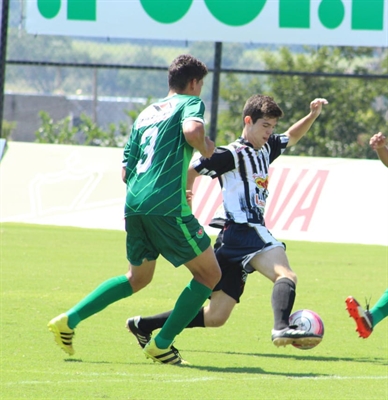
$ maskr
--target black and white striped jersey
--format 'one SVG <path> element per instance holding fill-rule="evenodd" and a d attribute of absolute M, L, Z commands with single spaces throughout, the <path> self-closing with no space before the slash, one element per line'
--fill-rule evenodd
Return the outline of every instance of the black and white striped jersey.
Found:
<path fill-rule="evenodd" d="M 223 197 L 223 203 L 227 219 L 239 223 L 252 223 L 265 225 L 264 220 L 264 211 L 268 194 L 269 166 L 278 156 L 282 154 L 287 146 L 289 139 L 287 135 L 283 134 L 275 134 L 270 136 L 268 141 L 260 150 L 255 150 L 252 145 L 241 137 L 227 146 L 218 147 L 210 159 L 201 157 L 192 164 L 196 171 L 202 175 L 210 176 L 212 178 L 218 178 L 220 183 Z"/>

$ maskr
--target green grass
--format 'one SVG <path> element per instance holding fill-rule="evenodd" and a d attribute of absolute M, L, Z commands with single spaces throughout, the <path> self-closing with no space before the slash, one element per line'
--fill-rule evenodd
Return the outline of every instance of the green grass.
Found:
<path fill-rule="evenodd" d="M 270 336 L 273 318 L 270 302 L 272 284 L 257 273 L 250 275 L 242 300 L 225 326 L 217 329 L 186 329 L 174 343 L 192 366 L 178 367 L 155 364 L 144 357 L 134 338 L 124 328 L 125 318 L 138 314 L 149 315 L 170 309 L 191 275 L 183 266 L 176 270 L 161 258 L 153 281 L 149 287 L 131 298 L 120 301 L 80 324 L 76 331 L 74 346 L 77 352 L 71 359 L 55 345 L 52 335 L 46 328 L 48 320 L 69 308 L 106 279 L 126 272 L 125 236 L 123 232 L 14 224 L 1 224 L 1 399 L 198 399 L 202 400 L 271 399 L 388 399 L 387 359 L 388 351 L 387 320 L 382 321 L 368 340 L 362 340 L 356 335 L 354 322 L 346 315 L 344 299 L 351 294 L 361 301 L 372 295 L 372 305 L 387 287 L 388 256 L 387 247 L 297 242 L 287 241 L 287 252 L 293 269 L 297 272 L 299 281 L 294 309 L 309 308 L 319 313 L 325 324 L 325 336 L 321 344 L 312 350 L 303 351 L 290 346 L 278 349 L 271 343 Z"/>

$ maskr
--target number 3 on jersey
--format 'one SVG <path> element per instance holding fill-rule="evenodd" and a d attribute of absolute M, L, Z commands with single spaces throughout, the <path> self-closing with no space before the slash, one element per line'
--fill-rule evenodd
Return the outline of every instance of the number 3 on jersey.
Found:
<path fill-rule="evenodd" d="M 147 171 L 151 164 L 154 153 L 154 148 L 158 131 L 158 127 L 153 127 L 148 129 L 143 133 L 140 145 L 143 147 L 147 140 L 147 138 L 150 138 L 147 145 L 144 148 L 143 153 L 146 157 L 140 160 L 137 164 L 137 174 L 143 173 Z"/>

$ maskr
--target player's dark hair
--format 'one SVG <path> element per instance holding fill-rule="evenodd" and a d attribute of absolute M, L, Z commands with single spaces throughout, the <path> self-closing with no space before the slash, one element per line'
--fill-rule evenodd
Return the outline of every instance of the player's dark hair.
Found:
<path fill-rule="evenodd" d="M 250 116 L 254 124 L 258 119 L 263 118 L 273 118 L 280 119 L 283 115 L 283 111 L 271 97 L 258 94 L 250 97 L 246 102 L 243 111 L 243 122 L 245 117 L 246 116 Z"/>
<path fill-rule="evenodd" d="M 174 59 L 171 64 L 168 71 L 168 78 L 169 88 L 179 91 L 183 91 L 186 87 L 189 82 L 194 79 L 201 80 L 207 75 L 208 71 L 206 65 L 194 57 L 188 54 L 183 54 Z"/>

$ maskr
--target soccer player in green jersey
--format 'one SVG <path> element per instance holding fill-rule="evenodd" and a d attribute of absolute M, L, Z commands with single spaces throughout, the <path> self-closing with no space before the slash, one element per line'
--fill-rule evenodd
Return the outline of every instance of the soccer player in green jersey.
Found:
<path fill-rule="evenodd" d="M 240 137 L 229 145 L 217 147 L 211 158 L 201 157 L 191 163 L 188 175 L 188 197 L 191 201 L 194 180 L 201 174 L 221 181 L 224 212 L 213 218 L 212 225 L 222 229 L 215 245 L 215 254 L 222 271 L 222 277 L 213 290 L 209 303 L 201 309 L 187 327 L 220 327 L 227 321 L 243 293 L 248 274 L 257 271 L 274 283 L 271 298 L 274 321 L 271 338 L 276 347 L 295 344 L 306 346 L 316 345 L 322 340 L 322 336 L 299 328 L 295 325 L 289 325 L 289 319 L 296 296 L 297 276 L 290 266 L 286 252 L 285 244 L 277 240 L 266 228 L 264 218 L 265 206 L 269 194 L 268 187 L 270 164 L 283 154 L 288 146 L 294 146 L 308 131 L 328 101 L 323 98 L 316 98 L 310 104 L 310 113 L 295 123 L 282 134 L 273 134 L 276 125 L 283 112 L 278 105 L 271 97 L 258 94 L 250 97 L 246 102 L 242 112 L 243 129 Z M 135 316 L 128 319 L 126 325 L 129 331 L 134 334 L 141 348 L 150 341 L 155 330 L 162 328 L 171 311 L 167 311 L 150 317 Z"/>
<path fill-rule="evenodd" d="M 374 306 L 369 310 L 369 304 L 366 305 L 366 310 L 363 309 L 359 303 L 354 297 L 350 296 L 345 300 L 347 309 L 349 314 L 356 322 L 356 330 L 361 338 L 368 338 L 371 334 L 376 325 L 388 316 L 388 289 L 383 293 Z M 388 139 L 380 132 L 371 137 L 370 141 L 370 145 L 373 150 L 375 150 L 379 158 L 384 165 L 388 168 Z"/>
<path fill-rule="evenodd" d="M 185 362 L 172 344 L 175 338 L 195 316 L 221 277 L 221 273 L 208 236 L 191 211 L 186 198 L 187 171 L 194 149 L 198 150 L 204 158 L 211 157 L 216 146 L 204 133 L 204 102 L 199 98 L 208 67 L 190 55 L 180 55 L 171 63 L 168 74 L 169 92 L 167 97 L 147 107 L 138 117 L 134 123 L 129 140 L 124 150 L 122 177 L 127 186 L 127 193 L 125 205 L 125 220 L 127 256 L 129 263 L 129 270 L 126 274 L 109 279 L 103 283 L 71 309 L 51 320 L 48 325 L 58 345 L 68 354 L 74 354 L 72 343 L 75 327 L 82 321 L 120 299 L 130 296 L 147 286 L 152 280 L 158 256 L 162 255 L 176 267 L 184 264 L 194 276 L 177 300 L 173 311 L 160 332 L 144 348 L 145 356 L 160 363 L 181 364 Z"/>

